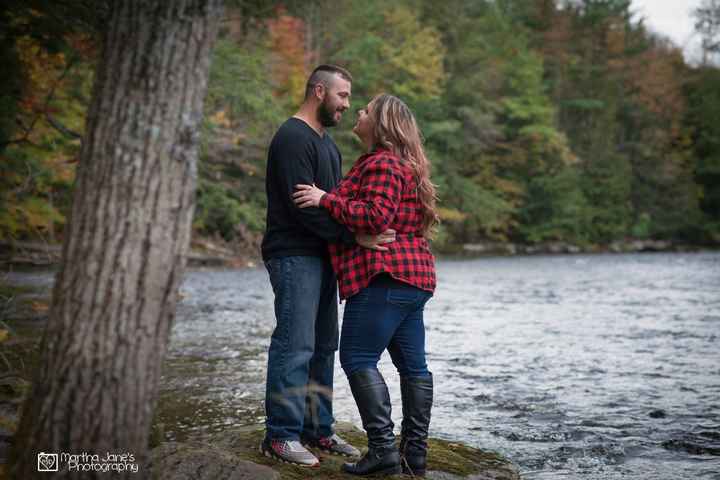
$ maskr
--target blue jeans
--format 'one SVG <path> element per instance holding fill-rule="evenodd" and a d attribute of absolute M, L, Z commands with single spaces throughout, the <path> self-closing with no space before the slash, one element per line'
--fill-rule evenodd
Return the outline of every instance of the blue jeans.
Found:
<path fill-rule="evenodd" d="M 336 279 L 328 260 L 323 258 L 307 256 L 292 256 L 265 261 L 275 297 L 276 326 L 272 335 L 269 349 L 265 403 L 266 413 L 266 434 L 268 439 L 287 440 L 296 440 L 302 437 L 318 438 L 332 435 L 333 414 L 332 407 L 334 356 L 338 346 L 338 324 Z"/>
<path fill-rule="evenodd" d="M 396 368 L 401 376 L 429 376 L 425 356 L 425 333 L 423 314 L 425 304 L 431 297 L 432 293 L 411 287 L 390 288 L 386 287 L 374 287 L 372 284 L 348 299 L 345 307 L 340 344 L 340 357 L 341 365 L 347 376 L 357 371 L 367 369 L 375 369 L 382 353 L 387 349 Z"/>

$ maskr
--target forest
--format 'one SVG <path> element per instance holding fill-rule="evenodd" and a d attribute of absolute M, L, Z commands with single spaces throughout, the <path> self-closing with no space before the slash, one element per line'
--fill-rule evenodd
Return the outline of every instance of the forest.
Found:
<path fill-rule="evenodd" d="M 720 1 L 706 0 L 692 14 L 702 45 L 702 60 L 691 64 L 684 57 L 681 47 L 648 29 L 631 0 L 398 0 L 394 2 L 338 0 L 286 1 L 236 0 L 228 2 L 213 56 L 203 124 L 193 232 L 194 246 L 210 241 L 236 252 L 255 252 L 265 224 L 264 178 L 267 146 L 275 130 L 300 104 L 307 75 L 318 63 L 334 63 L 348 68 L 354 76 L 351 110 L 331 133 L 340 148 L 346 171 L 362 150 L 351 132 L 356 110 L 379 92 L 393 93 L 407 102 L 419 120 L 438 187 L 441 222 L 433 240 L 436 251 L 451 251 L 460 244 L 485 242 L 537 245 L 559 242 L 595 249 L 619 241 L 651 239 L 700 246 L 720 245 Z M 71 207 L 75 176 L 106 8 L 103 1 L 10 0 L 0 5 L 0 60 L 4 69 L 0 90 L 0 242 L 61 243 Z"/>

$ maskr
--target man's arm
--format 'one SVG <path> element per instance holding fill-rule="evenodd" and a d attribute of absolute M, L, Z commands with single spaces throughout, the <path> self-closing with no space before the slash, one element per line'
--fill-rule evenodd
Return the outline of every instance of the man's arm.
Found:
<path fill-rule="evenodd" d="M 355 243 L 355 236 L 348 228 L 334 220 L 326 210 L 318 208 L 301 209 L 297 207 L 293 201 L 294 186 L 299 183 L 314 184 L 314 175 L 311 158 L 313 154 L 308 145 L 299 150 L 297 144 L 288 143 L 274 145 L 269 161 L 275 162 L 278 167 L 277 172 L 282 199 L 286 207 L 304 227 L 314 234 L 327 241 L 340 242 L 351 244 Z"/>

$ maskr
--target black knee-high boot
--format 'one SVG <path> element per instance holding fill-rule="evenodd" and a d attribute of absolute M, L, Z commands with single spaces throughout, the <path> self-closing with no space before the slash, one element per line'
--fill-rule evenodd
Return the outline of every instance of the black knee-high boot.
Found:
<path fill-rule="evenodd" d="M 428 431 L 433 400 L 433 378 L 431 374 L 423 377 L 401 377 L 401 389 L 403 412 L 403 418 L 401 430 L 400 455 L 403 473 L 424 477 L 426 469 L 427 445 Z"/>
<path fill-rule="evenodd" d="M 342 468 L 344 472 L 356 475 L 386 475 L 397 474 L 401 472 L 399 453 L 395 444 L 395 439 L 391 417 L 391 404 L 388 389 L 382 376 L 377 369 L 369 369 L 352 373 L 348 378 L 353 395 L 358 407 L 363 426 L 367 433 L 368 441 L 368 451 L 357 463 L 345 463 Z"/>

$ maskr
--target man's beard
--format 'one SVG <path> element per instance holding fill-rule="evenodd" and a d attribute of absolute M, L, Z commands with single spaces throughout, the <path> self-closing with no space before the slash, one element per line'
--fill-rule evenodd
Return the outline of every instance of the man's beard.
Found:
<path fill-rule="evenodd" d="M 337 125 L 338 121 L 336 121 L 334 115 L 337 109 L 331 109 L 330 106 L 326 100 L 322 100 L 324 101 L 318 106 L 317 113 L 318 119 L 323 127 L 333 127 Z"/>

